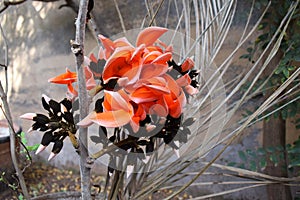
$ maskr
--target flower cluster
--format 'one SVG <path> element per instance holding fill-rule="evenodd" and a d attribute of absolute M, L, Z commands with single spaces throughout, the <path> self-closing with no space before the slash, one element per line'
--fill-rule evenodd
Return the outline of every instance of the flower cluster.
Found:
<path fill-rule="evenodd" d="M 127 151 L 134 152 L 141 152 L 141 146 L 145 147 L 146 153 L 153 152 L 156 139 L 163 139 L 164 143 L 169 145 L 175 149 L 179 148 L 178 143 L 187 141 L 187 135 L 191 133 L 188 128 L 194 121 L 191 117 L 182 123 L 183 117 L 183 112 L 188 100 L 189 96 L 196 94 L 198 85 L 197 79 L 198 71 L 193 69 L 194 63 L 191 58 L 187 58 L 182 64 L 177 64 L 173 58 L 173 50 L 172 46 L 168 46 L 158 39 L 169 30 L 165 28 L 155 27 L 149 27 L 140 32 L 136 40 L 135 46 L 130 43 L 125 37 L 117 39 L 113 41 L 101 35 L 98 35 L 103 47 L 100 47 L 97 57 L 92 53 L 89 58 L 85 57 L 85 65 L 84 69 L 86 82 L 86 88 L 91 96 L 95 99 L 95 108 L 87 117 L 80 121 L 77 125 L 86 127 L 94 123 L 98 124 L 104 131 L 107 137 L 107 128 L 114 128 L 117 130 L 109 140 L 115 144 L 118 142 L 115 138 L 121 138 L 115 134 L 121 134 L 120 130 L 127 130 L 127 138 L 123 138 L 129 143 L 123 142 L 119 147 Z M 68 90 L 67 95 L 70 101 L 74 101 L 78 94 L 76 86 L 77 74 L 67 69 L 66 72 L 53 78 L 49 79 L 50 83 L 63 84 L 67 85 Z M 101 138 L 93 137 L 94 141 L 103 141 Z"/>
<path fill-rule="evenodd" d="M 192 84 L 195 77 L 199 73 L 192 69 L 194 65 L 193 61 L 188 57 L 182 65 L 177 65 L 172 59 L 172 46 L 168 46 L 157 39 L 167 31 L 167 29 L 158 27 L 149 27 L 141 32 L 138 36 L 136 42 L 136 47 L 129 43 L 126 38 L 120 38 L 114 41 L 100 35 L 99 38 L 103 45 L 104 49 L 100 47 L 99 56 L 99 60 L 105 60 L 105 64 L 102 72 L 93 70 L 93 76 L 101 78 L 101 87 L 104 91 L 103 112 L 93 112 L 85 119 L 78 124 L 84 126 L 90 125 L 93 122 L 105 127 L 120 127 L 129 123 L 135 133 L 138 131 L 140 126 L 140 122 L 146 119 L 146 115 L 157 115 L 161 117 L 171 116 L 173 118 L 179 118 L 187 101 L 187 95 L 192 95 L 197 93 L 197 84 Z M 50 82 L 68 85 L 69 93 L 76 97 L 77 92 L 71 84 L 76 81 L 76 73 L 68 71 L 66 73 L 49 80 Z M 95 81 L 91 74 L 92 68 L 85 67 L 87 86 L 88 91 L 95 86 Z M 100 63 L 92 54 L 89 60 L 90 66 Z"/>

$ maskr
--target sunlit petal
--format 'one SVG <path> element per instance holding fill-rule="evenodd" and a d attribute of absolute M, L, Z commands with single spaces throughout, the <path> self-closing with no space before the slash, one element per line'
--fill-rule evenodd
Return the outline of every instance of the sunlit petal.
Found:
<path fill-rule="evenodd" d="M 109 91 L 105 91 L 104 95 L 105 99 L 105 101 L 103 105 L 106 110 L 117 110 L 121 109 L 127 111 L 125 112 L 130 112 L 132 109 L 131 105 L 127 102 L 119 92 Z M 109 107 L 107 105 L 108 103 Z"/>
<path fill-rule="evenodd" d="M 156 59 L 151 62 L 152 63 L 158 64 L 162 64 L 167 65 L 167 61 L 170 61 L 172 57 L 172 53 L 168 52 L 169 53 L 165 53 L 157 57 Z"/>
<path fill-rule="evenodd" d="M 89 114 L 83 119 L 79 122 L 77 124 L 78 126 L 87 127 L 93 124 L 93 120 L 92 122 L 91 118 L 95 118 L 96 114 L 96 112 L 94 111 Z"/>
<path fill-rule="evenodd" d="M 110 128 L 116 127 L 120 127 L 130 122 L 131 118 L 131 114 L 123 110 L 117 110 L 115 111 L 107 111 L 102 113 L 98 113 L 90 118 L 94 123 L 96 123 L 101 126 L 108 127 L 112 127 Z"/>
<path fill-rule="evenodd" d="M 114 46 L 115 48 L 119 47 L 128 46 L 132 46 L 129 41 L 128 41 L 126 37 L 121 37 L 123 38 L 119 38 L 114 41 L 113 40 Z"/>
<path fill-rule="evenodd" d="M 166 32 L 169 30 L 165 28 L 152 26 L 153 27 L 149 27 L 140 32 L 140 33 L 137 38 L 136 42 L 136 46 L 140 46 L 141 44 L 145 44 L 147 46 L 153 45 L 154 41 L 155 43 L 157 39 Z"/>

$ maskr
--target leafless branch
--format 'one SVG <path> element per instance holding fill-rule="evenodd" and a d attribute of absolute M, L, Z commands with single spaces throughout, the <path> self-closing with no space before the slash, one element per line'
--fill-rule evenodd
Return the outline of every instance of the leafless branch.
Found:
<path fill-rule="evenodd" d="M 87 92 L 86 87 L 86 82 L 83 68 L 84 56 L 84 47 L 85 31 L 87 14 L 88 6 L 88 0 L 80 0 L 78 15 L 76 22 L 76 30 L 75 41 L 71 41 L 71 46 L 72 50 L 75 55 L 76 59 L 76 69 L 78 76 L 78 90 L 80 117 L 80 121 L 87 116 L 89 109 L 89 101 Z M 91 186 L 90 179 L 90 168 L 86 167 L 88 155 L 87 128 L 80 127 L 79 130 L 80 152 L 80 162 L 81 184 L 81 192 L 83 200 L 87 200 L 91 199 L 91 195 L 90 190 Z"/>

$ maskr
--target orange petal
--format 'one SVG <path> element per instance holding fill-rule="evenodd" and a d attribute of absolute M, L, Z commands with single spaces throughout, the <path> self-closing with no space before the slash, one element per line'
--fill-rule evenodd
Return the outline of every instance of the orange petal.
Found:
<path fill-rule="evenodd" d="M 180 88 L 181 89 L 176 82 L 172 77 L 166 74 L 162 76 L 166 79 L 167 83 L 167 87 L 168 87 L 171 92 L 172 90 L 173 95 L 177 96 L 175 97 L 179 96 L 180 92 Z"/>
<path fill-rule="evenodd" d="M 146 87 L 141 87 L 135 90 L 135 91 L 131 93 L 130 98 L 133 101 L 138 104 L 141 103 L 146 102 L 153 101 L 157 99 L 158 99 L 158 97 L 154 95 L 152 91 L 150 91 L 152 90 Z"/>
<path fill-rule="evenodd" d="M 131 60 L 136 60 L 140 59 L 143 52 L 145 48 L 145 45 L 143 44 L 141 45 L 134 49 L 136 50 L 132 53 Z"/>
<path fill-rule="evenodd" d="M 171 60 L 172 56 L 172 53 L 170 52 L 166 53 L 165 53 L 159 56 L 154 60 L 150 63 L 160 64 L 164 64 L 167 65 L 167 61 Z"/>
<path fill-rule="evenodd" d="M 79 94 L 78 93 L 74 88 L 70 82 L 69 84 L 67 84 L 68 89 L 68 93 L 73 97 L 75 97 Z"/>
<path fill-rule="evenodd" d="M 99 48 L 98 57 L 100 59 L 109 59 L 107 58 L 106 58 L 104 49 L 101 47 Z"/>
<path fill-rule="evenodd" d="M 95 63 L 97 63 L 97 59 L 93 53 L 90 55 L 90 60 Z"/>
<path fill-rule="evenodd" d="M 194 67 L 194 63 L 192 59 L 188 58 L 187 58 L 183 63 L 181 66 L 182 72 L 188 71 L 189 70 Z"/>
<path fill-rule="evenodd" d="M 93 120 L 92 122 L 91 118 L 95 118 L 96 116 L 96 112 L 94 111 L 90 113 L 86 116 L 86 117 L 76 124 L 79 126 L 86 127 L 87 127 L 93 124 Z"/>
<path fill-rule="evenodd" d="M 154 60 L 161 55 L 162 55 L 162 53 L 158 51 L 151 51 L 151 52 L 144 54 L 144 59 L 143 63 L 145 64 L 149 64 L 152 63 L 153 59 Z"/>
<path fill-rule="evenodd" d="M 194 95 L 198 93 L 199 92 L 198 89 L 197 89 L 190 85 L 186 85 L 188 86 L 184 86 L 186 87 L 184 88 L 186 92 L 190 95 Z"/>
<path fill-rule="evenodd" d="M 122 38 L 117 39 L 112 43 L 114 43 L 114 47 L 116 48 L 119 47 L 128 46 L 132 46 L 129 41 L 128 41 L 126 37 L 122 37 Z"/>
<path fill-rule="evenodd" d="M 99 33 L 98 37 L 101 42 L 106 50 L 109 52 L 112 52 L 115 48 L 113 41 L 112 41 L 108 38 L 100 34 Z"/>
<path fill-rule="evenodd" d="M 168 67 L 167 65 L 153 64 L 144 64 L 142 67 L 140 77 L 140 79 L 147 79 L 145 80 L 155 77 L 160 76 L 164 74 L 168 71 Z"/>
<path fill-rule="evenodd" d="M 128 77 L 128 83 L 126 84 L 132 84 L 138 81 L 138 80 L 140 76 L 141 71 L 141 67 L 139 66 L 131 66 L 133 67 L 121 76 L 124 77 Z"/>
<path fill-rule="evenodd" d="M 122 48 L 118 48 L 110 57 L 107 61 L 104 67 L 103 73 L 102 75 L 104 83 L 106 83 L 111 79 L 115 78 L 119 78 L 121 77 L 128 71 L 132 68 L 132 65 L 129 63 L 127 62 L 130 60 L 131 56 L 131 50 L 134 48 L 130 47 L 120 47 Z"/>
<path fill-rule="evenodd" d="M 48 80 L 48 82 L 60 84 L 67 84 L 72 83 L 77 81 L 77 74 L 76 72 L 72 72 L 68 70 L 68 67 L 66 70 L 66 73 L 62 74 Z"/>
<path fill-rule="evenodd" d="M 117 110 L 115 111 L 107 111 L 102 113 L 98 113 L 90 118 L 93 122 L 98 124 L 101 126 L 113 128 L 114 127 L 120 127 L 130 122 L 131 118 L 131 114 L 123 110 Z"/>
<path fill-rule="evenodd" d="M 168 31 L 168 29 L 160 27 L 158 27 L 152 26 L 154 27 L 149 27 L 140 32 L 137 38 L 136 45 L 136 46 L 140 46 L 141 44 L 145 44 L 147 46 L 153 45 L 154 42 L 162 35 L 166 32 Z"/>
<path fill-rule="evenodd" d="M 133 108 L 132 107 L 128 102 L 122 95 L 127 95 L 125 94 L 126 93 L 122 94 L 119 92 L 109 91 L 105 91 L 104 96 L 105 100 L 103 103 L 103 107 L 104 107 L 106 111 L 119 110 L 121 109 L 126 111 L 127 112 L 132 112 Z"/>
<path fill-rule="evenodd" d="M 90 67 L 84 67 L 84 70 L 86 82 L 86 86 L 87 90 L 89 90 L 95 87 L 96 85 L 95 78 L 94 80 L 93 74 L 89 68 Z"/>
<path fill-rule="evenodd" d="M 176 81 L 179 86 L 183 87 L 191 84 L 191 79 L 189 75 L 187 74 L 185 74 L 185 75 L 177 79 Z"/>

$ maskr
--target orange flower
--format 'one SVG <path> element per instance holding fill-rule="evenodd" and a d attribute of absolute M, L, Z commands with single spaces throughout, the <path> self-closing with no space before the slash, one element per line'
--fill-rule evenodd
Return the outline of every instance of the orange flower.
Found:
<path fill-rule="evenodd" d="M 67 67 L 66 69 L 66 73 L 59 75 L 53 78 L 49 79 L 49 82 L 53 83 L 62 84 L 70 84 L 77 81 L 77 73 L 75 72 L 71 72 Z"/>
<path fill-rule="evenodd" d="M 74 88 L 72 84 L 73 83 L 77 81 L 77 73 L 75 72 L 71 72 L 67 67 L 66 69 L 66 73 L 62 74 L 59 75 L 55 77 L 48 80 L 48 82 L 59 84 L 66 84 L 68 88 L 68 93 L 71 99 L 77 96 L 78 94 L 76 90 Z"/>
<path fill-rule="evenodd" d="M 77 90 L 74 88 L 72 84 L 77 81 L 77 73 L 75 72 L 71 72 L 67 67 L 66 69 L 66 73 L 61 74 L 55 77 L 48 80 L 48 82 L 59 84 L 66 84 L 68 88 L 68 92 L 67 92 L 69 99 L 71 99 L 75 98 L 78 94 Z M 84 67 L 84 71 L 86 80 L 86 84 L 87 90 L 89 90 L 95 87 L 96 83 L 94 79 L 93 74 L 88 67 Z"/>
<path fill-rule="evenodd" d="M 113 52 L 113 53 L 108 59 L 104 67 L 103 74 L 102 78 L 105 84 L 111 79 L 119 78 L 118 82 L 120 86 L 122 86 L 135 83 L 139 78 L 142 66 L 145 64 L 157 64 L 161 65 L 168 66 L 167 62 L 172 58 L 171 52 L 164 53 L 161 48 L 157 46 L 153 46 L 160 36 L 168 30 L 164 28 L 154 27 L 149 27 L 141 32 L 138 36 L 136 44 L 138 48 L 135 48 L 129 44 L 126 47 L 125 42 L 117 43 L 113 42 L 108 39 L 104 39 L 101 36 L 103 45 L 108 52 L 109 50 L 109 54 Z"/>

